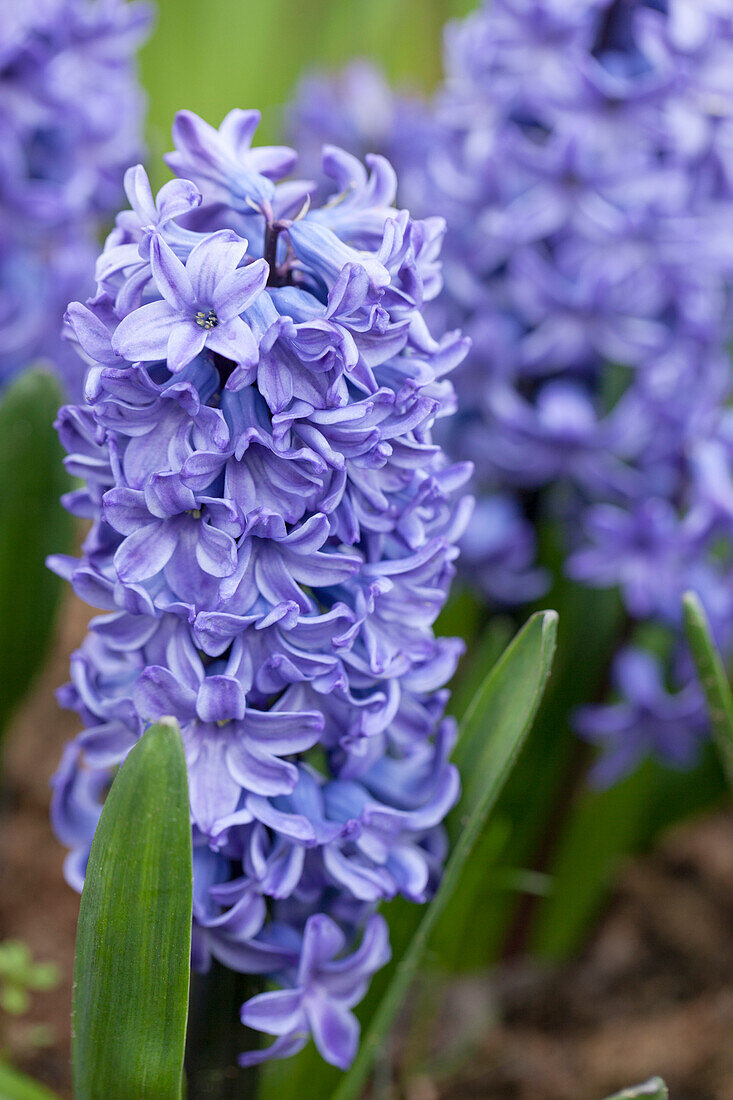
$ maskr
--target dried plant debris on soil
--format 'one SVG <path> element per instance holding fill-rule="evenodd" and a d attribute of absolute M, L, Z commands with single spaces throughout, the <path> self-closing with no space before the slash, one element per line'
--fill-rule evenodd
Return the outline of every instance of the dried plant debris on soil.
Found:
<path fill-rule="evenodd" d="M 548 973 L 517 964 L 503 969 L 490 985 L 467 982 L 462 992 L 452 988 L 446 1013 L 457 1032 L 461 1002 L 469 1019 L 485 1019 L 481 1037 L 461 1068 L 444 1077 L 426 1072 L 404 1086 L 408 1100 L 597 1100 L 624 1086 L 658 1073 L 669 1083 L 671 1100 L 733 1100 L 733 814 L 727 813 L 690 823 L 673 832 L 654 855 L 627 866 L 607 915 L 580 961 Z"/>

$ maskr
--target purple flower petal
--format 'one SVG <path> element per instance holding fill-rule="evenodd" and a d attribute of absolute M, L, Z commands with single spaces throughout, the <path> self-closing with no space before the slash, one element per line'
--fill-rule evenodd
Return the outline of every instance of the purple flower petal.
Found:
<path fill-rule="evenodd" d="M 217 297 L 218 289 L 224 280 L 230 279 L 247 252 L 247 242 L 229 230 L 221 230 L 210 235 L 194 246 L 189 255 L 186 265 L 186 270 L 192 282 L 195 300 L 201 306 L 215 307 L 218 316 L 222 319 L 222 314 Z"/>
<path fill-rule="evenodd" d="M 308 1040 L 308 1034 L 305 1030 L 292 1036 L 284 1036 L 275 1040 L 269 1047 L 240 1054 L 237 1059 L 239 1065 L 245 1069 L 273 1059 L 282 1059 L 292 1057 L 304 1048 Z"/>
<path fill-rule="evenodd" d="M 287 755 L 305 750 L 315 744 L 324 726 L 323 716 L 318 712 L 305 712 L 299 711 L 292 714 L 276 710 L 264 711 L 248 708 L 245 720 L 245 727 L 250 738 L 261 743 L 261 747 L 277 755 Z"/>
<path fill-rule="evenodd" d="M 165 300 L 177 314 L 189 314 L 193 312 L 196 300 L 191 278 L 183 264 L 159 234 L 155 233 L 150 239 L 150 260 L 152 272 L 158 289 Z"/>
<path fill-rule="evenodd" d="M 170 330 L 166 347 L 166 356 L 169 367 L 173 372 L 179 372 L 193 360 L 202 350 L 207 342 L 207 330 L 192 320 L 179 320 Z"/>
<path fill-rule="evenodd" d="M 207 332 L 206 343 L 210 349 L 241 366 L 252 366 L 256 364 L 258 357 L 258 346 L 250 328 L 241 318 L 235 316 Z"/>
<path fill-rule="evenodd" d="M 335 922 L 329 916 L 319 914 L 309 918 L 306 925 L 300 959 L 299 982 L 306 984 L 313 973 L 317 972 L 321 967 L 344 949 L 346 940 L 343 933 Z"/>
<path fill-rule="evenodd" d="M 360 1031 L 360 1026 L 355 1016 L 344 1006 L 323 996 L 311 995 L 304 1000 L 304 1007 L 316 1047 L 325 1061 L 343 1070 L 348 1069 L 355 1057 Z"/>
<path fill-rule="evenodd" d="M 178 538 L 174 524 L 155 522 L 137 530 L 126 538 L 116 551 L 114 557 L 115 572 L 121 581 L 129 583 L 145 580 L 155 575 L 163 569 L 172 556 Z"/>
<path fill-rule="evenodd" d="M 240 1014 L 241 1022 L 246 1026 L 274 1035 L 286 1035 L 305 1026 L 305 1020 L 302 1004 L 302 994 L 297 990 L 280 990 L 256 995 L 243 1005 Z"/>
<path fill-rule="evenodd" d="M 116 364 L 118 357 L 111 345 L 111 332 L 91 310 L 77 302 L 71 302 L 67 308 L 66 317 L 80 345 L 89 357 L 99 363 Z"/>
<path fill-rule="evenodd" d="M 124 175 L 124 189 L 129 202 L 138 215 L 143 225 L 154 224 L 157 218 L 157 211 L 149 180 L 143 165 L 139 164 L 127 169 Z"/>
<path fill-rule="evenodd" d="M 195 551 L 197 560 L 202 570 L 214 577 L 227 577 L 233 573 L 237 564 L 236 545 L 231 536 L 207 523 L 201 522 L 199 528 Z"/>
<path fill-rule="evenodd" d="M 211 300 L 221 322 L 226 322 L 244 312 L 259 296 L 266 286 L 269 274 L 269 266 L 264 259 L 260 259 L 232 272 L 226 272 L 224 277 L 218 282 L 212 293 Z"/>
<path fill-rule="evenodd" d="M 165 716 L 173 716 L 183 724 L 196 716 L 196 693 L 189 687 L 180 683 L 167 668 L 159 666 L 150 666 L 142 674 L 135 688 L 135 703 L 142 716 L 150 722 Z"/>
<path fill-rule="evenodd" d="M 245 711 L 245 696 L 241 684 L 231 677 L 214 675 L 206 677 L 201 684 L 196 703 L 196 711 L 202 722 L 226 722 L 232 719 L 243 719 Z"/>
<path fill-rule="evenodd" d="M 165 360 L 167 355 L 168 342 L 172 332 L 181 324 L 176 311 L 166 302 L 160 301 L 144 305 L 127 315 L 116 328 L 112 338 L 112 346 L 117 353 L 131 362 Z"/>
<path fill-rule="evenodd" d="M 186 733 L 185 742 L 189 764 L 188 772 L 192 819 L 204 833 L 210 832 L 218 820 L 233 812 L 237 807 L 241 791 L 240 785 L 226 766 L 227 743 L 228 735 L 225 730 L 210 732 L 210 727 L 199 727 L 190 734 Z"/>
<path fill-rule="evenodd" d="M 227 754 L 227 763 L 230 773 L 242 787 L 256 795 L 269 797 L 290 793 L 297 782 L 297 771 L 294 765 L 281 760 L 255 744 L 247 738 L 242 736 L 231 739 Z"/>
<path fill-rule="evenodd" d="M 150 524 L 152 517 L 146 504 L 144 494 L 136 490 L 120 487 L 109 490 L 104 496 L 103 501 L 105 519 L 115 530 L 124 535 L 131 535 L 142 527 Z"/>

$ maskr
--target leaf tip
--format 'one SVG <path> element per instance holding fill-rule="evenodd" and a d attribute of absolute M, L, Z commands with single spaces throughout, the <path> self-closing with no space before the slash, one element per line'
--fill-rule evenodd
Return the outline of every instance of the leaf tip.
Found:
<path fill-rule="evenodd" d="M 555 650 L 559 621 L 559 615 L 557 611 L 553 609 L 547 609 L 536 613 L 541 621 L 543 647 L 551 653 Z"/>
<path fill-rule="evenodd" d="M 173 716 L 162 716 L 155 724 L 178 733 L 180 730 L 178 720 Z"/>
<path fill-rule="evenodd" d="M 553 609 L 546 609 L 540 613 L 543 619 L 543 624 L 546 629 L 556 630 L 559 623 L 559 613 Z"/>
<path fill-rule="evenodd" d="M 682 603 L 686 615 L 694 614 L 698 616 L 704 614 L 702 602 L 696 591 L 690 589 L 685 591 L 682 596 Z"/>

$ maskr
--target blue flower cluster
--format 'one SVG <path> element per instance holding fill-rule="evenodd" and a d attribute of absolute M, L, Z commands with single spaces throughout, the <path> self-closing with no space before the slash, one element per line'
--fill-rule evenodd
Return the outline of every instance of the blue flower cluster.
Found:
<path fill-rule="evenodd" d="M 652 620 L 667 633 L 672 658 L 664 676 L 652 662 L 621 652 L 615 678 L 623 698 L 634 666 L 633 683 L 655 702 L 657 721 L 645 721 L 637 698 L 626 698 L 624 708 L 581 713 L 580 729 L 607 749 L 597 775 L 609 782 L 651 751 L 682 767 L 693 762 L 706 722 L 680 640 L 680 594 L 694 587 L 705 601 L 721 645 L 733 645 L 733 422 L 727 410 L 732 390 L 727 346 L 733 332 L 733 8 L 719 0 L 490 0 L 465 21 L 446 28 L 446 78 L 429 109 L 433 139 L 424 116 L 411 144 L 405 120 L 415 105 L 392 102 L 390 144 L 407 166 L 403 199 L 419 214 L 425 205 L 446 217 L 445 293 L 428 315 L 432 323 L 462 326 L 473 346 L 456 379 L 460 410 L 441 436 L 450 455 L 475 462 L 477 507 L 462 548 L 462 562 L 490 599 L 516 604 L 535 597 L 545 578 L 537 568 L 534 525 L 561 520 L 567 574 L 592 588 L 618 586 L 631 621 Z M 310 80 L 293 105 L 294 124 L 322 140 L 367 116 L 354 76 L 328 101 L 326 86 Z M 361 126 L 360 145 L 372 149 L 375 133 Z M 682 703 L 668 684 L 683 688 Z"/>
<path fill-rule="evenodd" d="M 59 341 L 63 315 L 68 299 L 91 290 L 99 227 L 119 207 L 123 169 L 140 156 L 143 104 L 135 73 L 135 51 L 148 33 L 151 10 L 138 0 L 130 4 L 120 0 L 21 0 L 3 6 L 3 24 L 0 33 L 0 386 L 35 359 L 47 358 L 55 364 L 72 391 L 81 387 L 79 358 Z"/>
<path fill-rule="evenodd" d="M 389 954 L 385 921 L 373 912 L 380 901 L 399 895 L 420 903 L 434 890 L 446 849 L 441 821 L 458 796 L 458 773 L 448 761 L 455 725 L 442 717 L 461 642 L 433 636 L 472 501 L 456 494 L 471 474 L 468 464 L 449 465 L 430 435 L 434 421 L 455 407 L 447 375 L 466 353 L 468 342 L 455 332 L 434 339 L 422 318 L 423 305 L 440 290 L 441 219 L 414 220 L 394 206 L 396 179 L 389 162 L 376 155 L 363 164 L 335 147 L 324 149 L 323 169 L 337 198 L 322 206 L 310 200 L 321 184 L 291 180 L 296 155 L 289 148 L 250 146 L 260 115 L 235 109 L 217 130 L 187 111 L 177 115 L 169 164 L 177 175 L 154 198 L 143 167 L 130 168 L 124 181 L 131 208 L 120 214 L 99 261 L 96 297 L 68 307 L 68 326 L 88 364 L 85 404 L 63 408 L 58 424 L 70 472 L 86 482 L 66 500 L 73 513 L 93 520 L 81 560 L 58 558 L 52 563 L 83 599 L 103 610 L 72 662 L 72 683 L 62 690 L 62 702 L 79 712 L 86 730 L 68 747 L 55 781 L 53 816 L 57 833 L 70 848 L 67 878 L 80 888 L 106 783 L 147 725 L 168 714 L 179 721 L 187 757 L 194 842 L 194 965 L 205 969 L 212 955 L 232 969 L 270 975 L 280 987 L 245 1004 L 243 1022 L 276 1036 L 274 1045 L 242 1059 L 243 1063 L 294 1053 L 312 1036 L 325 1059 L 344 1068 L 354 1058 L 359 1026 L 351 1010 Z"/>

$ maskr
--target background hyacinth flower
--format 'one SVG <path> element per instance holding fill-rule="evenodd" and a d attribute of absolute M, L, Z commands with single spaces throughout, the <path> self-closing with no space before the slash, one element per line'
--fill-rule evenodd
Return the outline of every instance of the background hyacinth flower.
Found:
<path fill-rule="evenodd" d="M 514 605 L 535 597 L 543 579 L 535 559 L 535 530 L 556 529 L 565 574 L 595 589 L 618 587 L 629 619 L 623 637 L 633 637 L 638 622 L 653 621 L 666 634 L 667 686 L 691 701 L 688 730 L 704 725 L 701 696 L 688 691 L 689 663 L 682 659 L 680 595 L 688 587 L 701 593 L 720 644 L 733 645 L 730 482 L 729 403 L 732 379 L 727 352 L 733 326 L 733 165 L 730 138 L 733 121 L 733 11 L 715 0 L 491 0 L 461 23 L 448 24 L 445 39 L 445 77 L 413 142 L 401 123 L 403 103 L 398 97 L 379 113 L 393 122 L 386 136 L 372 132 L 354 74 L 337 80 L 338 95 L 312 79 L 303 84 L 291 107 L 291 129 L 310 129 L 310 144 L 349 131 L 363 151 L 389 146 L 408 167 L 399 197 L 416 212 L 441 213 L 448 223 L 444 260 L 445 292 L 428 312 L 431 324 L 463 327 L 473 344 L 456 377 L 459 414 L 445 423 L 441 440 L 453 458 L 473 460 L 478 504 L 466 537 L 465 576 L 492 600 Z M 622 676 L 615 683 L 628 717 L 622 730 L 616 710 L 581 716 L 580 727 L 609 755 L 599 774 L 616 777 L 649 751 L 674 765 L 689 765 L 694 757 L 683 723 L 667 726 L 669 736 L 651 736 Z"/>
<path fill-rule="evenodd" d="M 690 683 L 678 693 L 670 693 L 665 686 L 661 662 L 645 650 L 630 647 L 619 652 L 614 662 L 613 675 L 614 685 L 622 701 L 608 706 L 580 708 L 577 717 L 578 729 L 591 741 L 598 740 L 604 743 L 617 742 L 616 752 L 606 755 L 599 768 L 599 778 L 610 783 L 650 752 L 655 752 L 683 767 L 689 767 L 695 756 L 698 740 L 706 728 L 698 686 Z"/>
<path fill-rule="evenodd" d="M 276 1037 L 274 1047 L 245 1059 L 292 1054 L 312 1035 L 324 1059 L 343 1068 L 354 1058 L 359 1027 L 351 1011 L 389 955 L 385 922 L 373 912 L 384 898 L 428 899 L 438 882 L 445 848 L 440 822 L 458 797 L 458 776 L 448 757 L 456 731 L 443 714 L 461 643 L 433 635 L 471 506 L 458 492 L 470 475 L 468 464 L 450 465 L 432 438 L 433 423 L 455 406 L 447 374 L 465 355 L 468 342 L 455 332 L 430 334 L 421 311 L 440 288 L 438 257 L 445 224 L 438 218 L 416 221 L 395 206 L 395 172 L 382 156 L 362 163 L 333 146 L 323 150 L 324 177 L 311 184 L 289 179 L 296 155 L 289 149 L 251 147 L 259 113 L 235 110 L 215 129 L 189 112 L 178 114 L 169 164 L 183 177 L 166 184 L 154 200 L 142 167 L 129 169 L 125 181 L 131 209 L 120 213 L 99 262 L 97 294 L 67 310 L 69 333 L 88 365 L 84 403 L 61 409 L 58 426 L 70 470 L 86 483 L 66 498 L 70 510 L 93 521 L 80 560 L 58 557 L 53 564 L 82 598 L 102 610 L 72 662 L 72 682 L 61 692 L 64 704 L 77 710 L 86 728 L 67 750 L 55 781 L 53 816 L 57 834 L 71 847 L 66 876 L 80 887 L 105 784 L 147 727 L 164 714 L 179 720 L 187 758 L 194 844 L 194 966 L 204 970 L 213 958 L 238 971 L 269 976 L 279 987 L 244 1004 L 243 1022 Z M 338 196 L 324 205 L 308 199 L 325 190 Z"/>
<path fill-rule="evenodd" d="M 135 54 L 150 28 L 151 10 L 145 3 L 120 0 L 25 0 L 4 5 L 0 50 L 0 385 L 39 358 L 54 363 L 71 392 L 79 392 L 82 378 L 78 356 L 60 340 L 64 309 L 69 299 L 91 291 L 98 234 L 119 205 L 124 168 L 141 154 L 144 99 L 136 77 Z"/>

